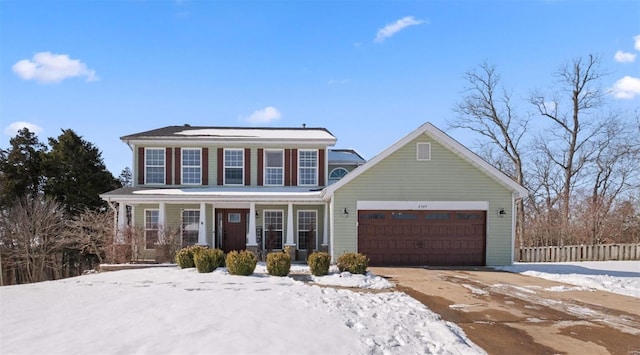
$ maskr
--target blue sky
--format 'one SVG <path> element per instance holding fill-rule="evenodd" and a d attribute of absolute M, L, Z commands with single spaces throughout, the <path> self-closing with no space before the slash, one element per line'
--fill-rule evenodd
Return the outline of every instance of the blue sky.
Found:
<path fill-rule="evenodd" d="M 496 65 L 504 83 L 512 92 L 520 109 L 530 110 L 525 98 L 532 89 L 549 87 L 559 66 L 573 58 L 595 54 L 601 56 L 604 69 L 610 73 L 602 83 L 608 88 L 618 88 L 610 94 L 611 105 L 627 111 L 640 105 L 640 1 L 284 1 L 0 1 L 0 148 L 6 148 L 18 127 L 29 125 L 42 141 L 59 136 L 60 130 L 70 128 L 100 149 L 108 169 L 117 177 L 123 168 L 131 165 L 131 151 L 118 137 L 168 125 L 243 126 L 300 126 L 327 127 L 338 139 L 337 148 L 353 148 L 369 159 L 428 120 L 443 130 L 465 88 L 464 74 L 484 61 Z M 464 144 L 471 145 L 474 139 L 462 130 L 447 133 Z"/>

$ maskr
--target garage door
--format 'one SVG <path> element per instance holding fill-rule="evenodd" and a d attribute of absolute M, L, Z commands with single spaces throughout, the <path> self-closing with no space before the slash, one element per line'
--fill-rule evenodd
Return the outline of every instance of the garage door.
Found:
<path fill-rule="evenodd" d="M 486 232 L 486 211 L 423 211 L 401 210 L 390 211 L 386 210 L 359 210 L 358 215 L 358 251 L 370 257 L 370 266 L 418 266 L 422 265 L 437 266 L 466 266 L 485 265 Z"/>

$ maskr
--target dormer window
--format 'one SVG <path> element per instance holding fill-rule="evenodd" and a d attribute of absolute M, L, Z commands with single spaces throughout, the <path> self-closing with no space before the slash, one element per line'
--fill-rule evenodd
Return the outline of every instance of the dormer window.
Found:
<path fill-rule="evenodd" d="M 145 148 L 145 184 L 165 184 L 165 148 Z"/>
<path fill-rule="evenodd" d="M 224 185 L 243 185 L 244 181 L 244 149 L 224 149 Z"/>

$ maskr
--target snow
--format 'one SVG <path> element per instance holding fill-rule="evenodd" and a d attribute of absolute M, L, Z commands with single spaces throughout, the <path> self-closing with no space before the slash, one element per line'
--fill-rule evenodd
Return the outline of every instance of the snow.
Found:
<path fill-rule="evenodd" d="M 498 269 L 565 283 L 585 289 L 597 289 L 633 297 L 640 298 L 640 261 L 597 261 L 593 262 L 538 263 L 516 263 L 512 266 L 496 267 Z M 564 287 L 557 287 L 548 290 L 558 292 L 574 290 L 576 288 Z"/>
<path fill-rule="evenodd" d="M 255 128 L 194 128 L 192 129 L 187 129 L 175 133 L 175 135 L 217 137 L 227 139 L 239 139 L 243 138 L 256 139 L 285 140 L 290 139 L 307 140 L 311 139 L 320 140 L 326 140 L 335 143 L 336 138 L 326 130 L 317 128 L 300 129 L 272 128 L 265 129 Z"/>
<path fill-rule="evenodd" d="M 305 265 L 292 265 L 291 277 L 274 277 L 266 274 L 266 268 L 262 262 L 251 277 L 232 276 L 222 267 L 210 274 L 202 274 L 193 269 L 162 267 L 97 273 L 61 280 L 0 288 L 0 354 L 198 354 L 263 354 L 286 353 L 311 354 L 481 354 L 485 352 L 471 342 L 457 325 L 445 321 L 408 295 L 387 288 L 394 285 L 374 274 L 353 275 L 332 270 L 331 275 L 311 278 Z M 373 288 L 377 291 L 362 291 L 322 286 L 316 284 L 331 284 L 343 287 Z M 296 280 L 296 275 L 308 275 L 314 282 L 308 283 Z"/>

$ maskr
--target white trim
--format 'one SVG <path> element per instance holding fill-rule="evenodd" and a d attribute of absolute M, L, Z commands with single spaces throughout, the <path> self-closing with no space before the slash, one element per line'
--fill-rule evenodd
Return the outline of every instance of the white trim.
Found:
<path fill-rule="evenodd" d="M 166 176 L 167 163 L 166 156 L 166 147 L 144 147 L 144 158 L 143 156 L 144 164 L 144 185 L 167 185 Z M 146 158 L 148 150 L 161 150 L 163 158 L 163 164 L 162 183 L 156 182 L 148 182 L 148 174 L 146 169 L 148 167 Z M 160 166 L 153 165 L 150 167 L 158 167 Z"/>
<path fill-rule="evenodd" d="M 511 213 L 512 222 L 511 220 L 512 227 L 511 236 L 511 247 L 512 253 L 510 263 L 509 265 L 513 265 L 515 259 L 516 247 L 515 249 L 516 228 L 517 218 L 516 203 L 515 205 L 516 197 L 516 193 L 512 194 Z"/>
<path fill-rule="evenodd" d="M 297 186 L 318 186 L 319 180 L 319 149 L 297 149 L 297 158 L 296 156 L 297 162 Z M 315 182 L 311 184 L 301 184 L 301 170 L 302 168 L 300 162 L 301 152 L 315 152 L 316 157 L 315 168 Z M 310 167 L 303 167 L 306 169 L 310 169 Z"/>
<path fill-rule="evenodd" d="M 223 170 L 223 185 L 226 186 L 245 186 L 244 181 L 245 183 L 245 157 L 244 148 L 224 148 L 223 151 L 223 160 L 222 164 Z M 242 182 L 239 184 L 228 184 L 226 181 L 226 171 L 227 167 L 226 162 L 226 152 L 229 151 L 241 151 L 242 163 Z M 229 168 L 239 168 L 234 166 L 233 166 L 229 166 Z"/>
<path fill-rule="evenodd" d="M 198 186 L 202 185 L 203 165 L 203 159 L 202 148 L 185 147 L 180 149 L 180 170 L 181 184 L 185 185 Z M 198 166 L 200 170 L 199 183 L 185 183 L 184 174 L 184 167 L 185 169 L 184 158 L 184 153 L 189 150 L 196 150 L 200 152 L 200 165 Z M 190 168 L 196 166 L 186 166 Z"/>
<path fill-rule="evenodd" d="M 517 197 L 526 197 L 530 192 L 502 172 L 489 164 L 477 155 L 461 144 L 456 141 L 434 126 L 431 123 L 427 122 L 386 149 L 358 168 L 348 174 L 342 179 L 324 189 L 324 196 L 325 200 L 329 199 L 335 191 L 356 178 L 395 152 L 423 134 L 427 135 L 451 151 L 467 161 L 481 170 L 501 184 L 517 194 Z"/>
<path fill-rule="evenodd" d="M 489 207 L 489 201 L 357 201 L 357 209 L 360 210 L 479 210 L 488 211 Z"/>
<path fill-rule="evenodd" d="M 285 156 L 284 149 L 264 149 L 263 152 L 263 186 L 284 186 L 285 170 Z M 267 174 L 266 172 L 268 167 L 267 164 L 267 152 L 276 152 L 276 151 L 281 153 L 282 165 L 280 169 L 282 170 L 282 179 L 280 184 L 268 184 L 267 181 Z"/>

